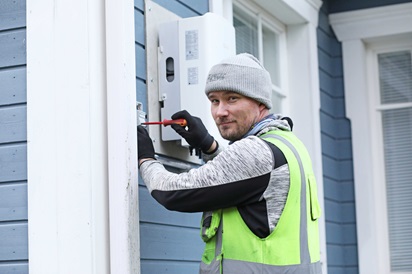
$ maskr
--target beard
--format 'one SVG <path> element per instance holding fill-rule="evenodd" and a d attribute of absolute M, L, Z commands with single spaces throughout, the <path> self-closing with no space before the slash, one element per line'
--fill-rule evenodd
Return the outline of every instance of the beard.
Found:
<path fill-rule="evenodd" d="M 241 127 L 236 123 L 232 125 L 219 125 L 218 128 L 219 131 L 221 136 L 226 140 L 233 142 L 239 140 L 248 132 L 249 128 L 245 128 Z"/>

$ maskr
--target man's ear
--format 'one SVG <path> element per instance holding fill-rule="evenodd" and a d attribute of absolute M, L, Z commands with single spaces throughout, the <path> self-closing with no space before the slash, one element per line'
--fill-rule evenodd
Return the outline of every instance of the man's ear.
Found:
<path fill-rule="evenodd" d="M 259 107 L 260 112 L 262 112 L 265 108 L 266 110 L 266 107 L 262 102 L 261 104 L 260 102 Z"/>

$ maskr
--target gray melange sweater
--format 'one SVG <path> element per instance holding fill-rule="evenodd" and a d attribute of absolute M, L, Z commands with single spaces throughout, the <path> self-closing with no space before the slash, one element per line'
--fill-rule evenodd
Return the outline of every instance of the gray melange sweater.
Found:
<path fill-rule="evenodd" d="M 256 137 L 270 130 L 280 130 L 275 123 L 270 123 L 254 136 L 249 136 L 233 143 L 224 150 L 219 150 L 212 155 L 205 155 L 206 163 L 202 166 L 184 173 L 178 174 L 167 171 L 159 161 L 145 161 L 140 167 L 141 175 L 151 194 L 158 202 L 170 210 L 186 212 L 201 212 L 236 206 L 248 227 L 258 236 L 263 238 L 269 235 L 275 228 L 285 204 L 289 188 L 289 169 L 283 153 L 274 145 L 258 137 Z"/>

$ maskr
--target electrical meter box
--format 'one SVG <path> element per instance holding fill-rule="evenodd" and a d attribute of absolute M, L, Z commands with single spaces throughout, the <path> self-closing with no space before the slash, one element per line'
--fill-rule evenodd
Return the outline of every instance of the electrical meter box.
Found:
<path fill-rule="evenodd" d="M 201 118 L 209 132 L 223 147 L 227 142 L 221 138 L 210 112 L 210 103 L 205 94 L 205 86 L 208 73 L 212 66 L 228 57 L 236 54 L 235 43 L 235 30 L 231 23 L 226 19 L 214 13 L 207 13 L 202 16 L 187 18 L 183 18 L 173 21 L 160 24 L 158 30 L 159 45 L 158 50 L 158 72 L 159 100 L 161 104 L 161 119 L 170 119 L 173 114 L 181 110 L 186 110 L 192 115 Z M 161 137 L 163 141 L 173 141 L 180 140 L 182 146 L 187 146 L 186 141 L 179 136 L 171 127 L 161 127 Z"/>

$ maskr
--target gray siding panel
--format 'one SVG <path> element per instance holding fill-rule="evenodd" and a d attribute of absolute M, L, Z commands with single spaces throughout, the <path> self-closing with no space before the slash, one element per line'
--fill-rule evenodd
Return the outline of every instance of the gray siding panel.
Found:
<path fill-rule="evenodd" d="M 169 10 L 173 12 L 179 16 L 184 18 L 189 17 L 197 16 L 203 14 L 208 11 L 208 5 L 204 4 L 201 4 L 203 3 L 207 3 L 209 1 L 201 0 L 202 1 L 194 0 L 188 1 L 170 0 L 154 0 L 154 2 L 155 2 Z M 204 7 L 204 10 L 197 10 L 197 8 L 202 8 L 200 7 Z M 188 5 L 189 1 L 192 4 L 195 4 L 195 6 Z M 201 3 L 197 3 L 198 2 L 203 2 Z M 187 2 L 185 3 L 182 2 Z"/>
<path fill-rule="evenodd" d="M 169 211 L 157 203 L 150 194 L 139 175 L 139 199 L 141 259 L 141 274 L 147 274 L 158 273 L 187 274 L 198 273 L 199 265 L 204 245 L 201 239 L 199 230 L 201 213 L 182 213 Z M 143 1 L 135 0 L 135 28 L 136 72 L 136 92 L 137 100 L 144 103 L 144 110 L 147 111 L 146 70 L 146 57 Z M 208 1 L 204 0 L 154 0 L 158 4 L 182 17 L 198 16 L 208 11 Z M 152 66 L 157 66 L 157 64 L 148 64 Z"/>
<path fill-rule="evenodd" d="M 19 67 L 17 68 L 2 70 L 0 70 L 0 84 L 1 82 L 0 91 L 0 105 L 6 105 L 24 103 L 26 102 L 26 67 Z"/>
<path fill-rule="evenodd" d="M 27 187 L 27 180 L 26 109 L 26 17 L 26 0 L 0 0 L 0 274 L 28 274 L 28 266 Z"/>
<path fill-rule="evenodd" d="M 26 61 L 26 33 L 25 29 L 16 30 L 4 32 L 0 32 L 0 67 L 16 66 L 21 65 L 25 65 Z"/>
<path fill-rule="evenodd" d="M 356 219 L 354 197 L 353 167 L 352 154 L 350 121 L 346 118 L 345 109 L 341 46 L 333 33 L 328 20 L 328 1 L 324 1 L 319 17 L 319 26 L 317 31 L 318 45 L 321 108 L 320 112 L 323 166 L 326 231 L 328 274 L 353 273 L 358 273 L 356 225 Z"/>
<path fill-rule="evenodd" d="M 5 274 L 24 274 L 29 273 L 28 267 L 28 263 L 26 262 L 12 262 L 14 263 L 6 262 L 0 262 L 0 273 Z"/>
<path fill-rule="evenodd" d="M 23 141 L 27 140 L 26 133 L 26 105 L 18 105 L 6 108 L 0 108 L 0 143 L 16 142 Z"/>
<path fill-rule="evenodd" d="M 0 222 L 8 221 L 23 220 L 27 220 L 27 182 L 17 182 L 19 183 L 7 184 L 0 184 Z"/>
<path fill-rule="evenodd" d="M 5 223 L 0 226 L 0 257 L 4 261 L 9 261 L 17 260 L 19 261 L 28 259 L 28 247 L 27 243 L 28 241 L 27 237 L 28 233 L 28 228 L 27 223 Z"/>
<path fill-rule="evenodd" d="M 26 0 L 2 0 L 0 3 L 0 30 L 10 29 L 24 27 L 26 26 Z"/>
<path fill-rule="evenodd" d="M 27 180 L 27 148 L 26 144 L 14 144 L 12 145 L 6 145 L 0 146 L 0 183 L 3 182 L 24 181 Z"/>

